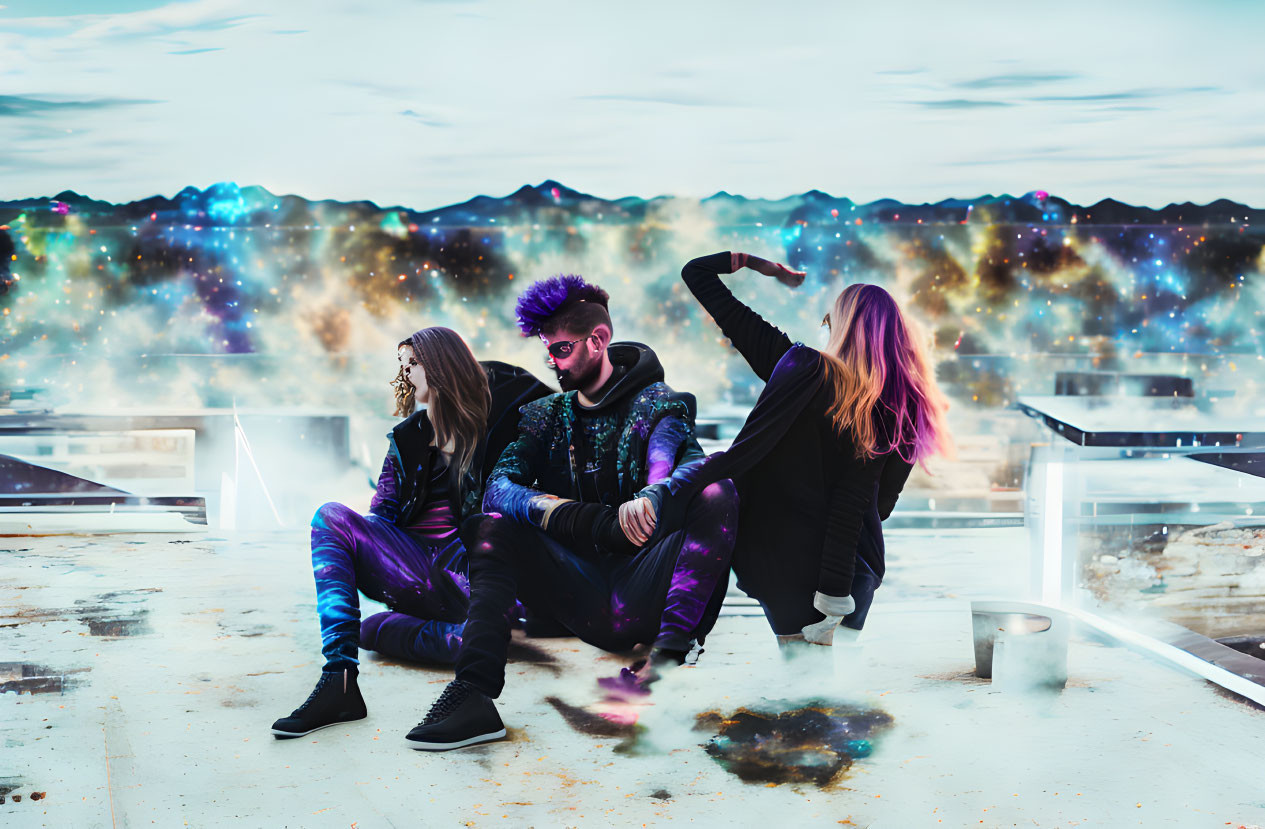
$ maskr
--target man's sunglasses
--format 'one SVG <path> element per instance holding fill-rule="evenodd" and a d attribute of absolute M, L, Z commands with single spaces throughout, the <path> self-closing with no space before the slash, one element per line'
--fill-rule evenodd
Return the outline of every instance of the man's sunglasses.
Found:
<path fill-rule="evenodd" d="M 555 359 L 563 359 L 569 356 L 574 349 L 575 344 L 583 342 L 588 338 L 587 336 L 571 341 L 560 341 L 547 345 L 547 352 Z"/>

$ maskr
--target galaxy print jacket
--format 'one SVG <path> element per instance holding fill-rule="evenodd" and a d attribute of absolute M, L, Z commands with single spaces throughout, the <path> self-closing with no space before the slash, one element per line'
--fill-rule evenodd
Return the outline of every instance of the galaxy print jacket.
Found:
<path fill-rule="evenodd" d="M 402 529 L 411 526 L 426 505 L 430 495 L 429 488 L 438 454 L 431 442 L 434 432 L 425 410 L 419 410 L 399 423 L 387 435 L 389 445 L 369 511 L 390 521 Z M 457 522 L 479 511 L 483 490 L 482 484 L 506 445 L 517 436 L 520 407 L 554 392 L 522 368 L 498 361 L 482 361 L 481 365 L 487 375 L 492 398 L 487 433 L 477 448 L 473 468 L 464 475 L 460 488 L 448 487 L 449 503 Z"/>
<path fill-rule="evenodd" d="M 589 501 L 598 500 L 591 489 L 582 487 L 582 479 L 594 475 L 596 465 L 614 459 L 613 489 L 599 499 L 613 507 L 630 499 L 649 482 L 665 479 L 677 465 L 704 456 L 694 433 L 695 400 L 691 394 L 675 392 L 663 382 L 663 371 L 655 353 L 638 343 L 613 343 L 608 350 L 611 361 L 623 374 L 595 405 L 578 414 L 577 392 L 558 393 L 523 406 L 517 439 L 508 445 L 491 472 L 482 509 L 539 525 L 547 503 L 557 497 Z"/>

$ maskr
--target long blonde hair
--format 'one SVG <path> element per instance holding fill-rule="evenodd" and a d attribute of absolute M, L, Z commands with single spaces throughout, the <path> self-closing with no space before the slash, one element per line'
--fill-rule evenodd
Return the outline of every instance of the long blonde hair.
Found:
<path fill-rule="evenodd" d="M 826 318 L 831 327 L 829 340 L 823 352 L 835 396 L 828 413 L 839 433 L 852 429 L 858 458 L 867 458 L 893 451 L 906 462 L 921 463 L 934 452 L 952 456 L 954 450 L 945 417 L 949 402 L 938 386 L 916 322 L 905 317 L 892 296 L 880 286 L 860 283 L 848 286 L 835 299 L 831 313 Z M 886 411 L 895 418 L 891 433 L 887 433 L 887 419 L 879 416 Z"/>
<path fill-rule="evenodd" d="M 435 442 L 440 448 L 450 444 L 454 447 L 450 464 L 451 478 L 455 486 L 473 465 L 478 445 L 486 430 L 491 402 L 491 397 L 486 374 L 463 339 L 450 328 L 436 326 L 418 330 L 411 338 L 400 343 L 400 347 L 409 346 L 426 375 L 426 384 L 429 389 L 428 416 L 435 433 Z M 402 416 L 411 414 L 415 406 L 415 391 L 404 377 L 404 366 L 392 383 L 396 399 L 396 414 Z"/>

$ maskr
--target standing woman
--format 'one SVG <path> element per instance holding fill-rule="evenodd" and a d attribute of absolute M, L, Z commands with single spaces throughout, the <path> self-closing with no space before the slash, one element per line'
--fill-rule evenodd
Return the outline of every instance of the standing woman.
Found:
<path fill-rule="evenodd" d="M 392 384 L 396 394 L 396 415 L 406 417 L 388 435 L 388 451 L 367 516 L 333 501 L 322 506 L 312 520 L 311 547 L 325 664 L 315 689 L 298 709 L 273 724 L 271 732 L 279 738 L 297 737 L 331 725 L 363 718 L 368 714 L 357 684 L 359 647 L 407 660 L 455 663 L 469 604 L 468 557 L 457 532 L 462 518 L 478 511 L 487 470 L 517 431 L 518 408 L 551 391 L 526 371 L 501 362 L 478 363 L 461 336 L 446 327 L 421 329 L 398 345 L 399 373 Z M 358 591 L 392 609 L 360 622 Z"/>
<path fill-rule="evenodd" d="M 840 622 L 855 631 L 861 628 L 885 569 L 881 522 L 890 514 L 913 465 L 936 451 L 953 452 L 944 417 L 948 402 L 938 388 L 918 332 L 885 289 L 871 284 L 851 284 L 839 294 L 822 324 L 830 326 L 829 340 L 822 352 L 797 343 L 734 297 L 717 275 L 749 268 L 796 288 L 805 274 L 752 255 L 726 252 L 691 260 L 681 272 L 687 286 L 766 385 L 730 449 L 678 469 L 670 481 L 643 489 L 649 504 L 631 515 L 632 532 L 644 537 L 659 523 L 672 523 L 680 508 L 700 488 L 725 477 L 734 478 L 742 502 L 733 565 L 740 587 L 761 603 L 780 644 L 800 640 L 829 646 Z"/>

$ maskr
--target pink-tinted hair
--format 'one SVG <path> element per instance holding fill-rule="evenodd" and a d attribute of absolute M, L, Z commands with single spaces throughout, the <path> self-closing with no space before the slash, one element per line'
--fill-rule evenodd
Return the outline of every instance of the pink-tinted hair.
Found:
<path fill-rule="evenodd" d="M 858 457 L 863 458 L 894 452 L 908 463 L 923 463 L 935 451 L 949 456 L 954 452 L 945 417 L 949 403 L 938 386 L 917 324 L 904 316 L 893 297 L 880 286 L 860 283 L 848 286 L 837 297 L 828 316 L 832 331 L 824 352 L 835 394 L 829 413 L 840 433 L 851 428 L 855 438 Z M 888 435 L 888 423 L 895 423 Z M 880 417 L 885 411 L 893 417 Z"/>

